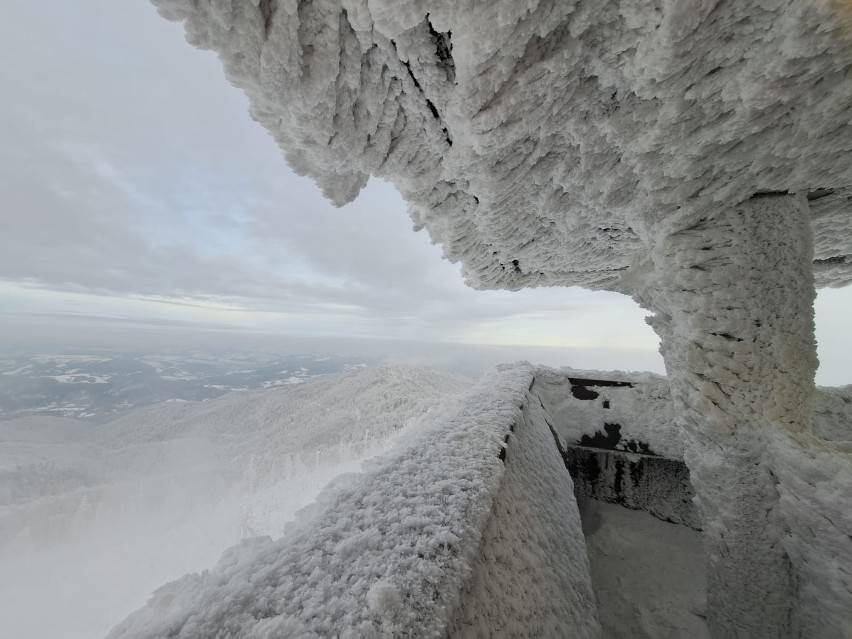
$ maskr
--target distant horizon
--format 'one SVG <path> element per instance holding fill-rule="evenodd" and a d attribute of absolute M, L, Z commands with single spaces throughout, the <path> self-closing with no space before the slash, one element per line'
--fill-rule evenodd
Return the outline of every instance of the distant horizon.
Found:
<path fill-rule="evenodd" d="M 235 350 L 297 354 L 301 353 L 367 356 L 378 360 L 454 370 L 474 376 L 498 364 L 526 360 L 538 365 L 588 370 L 646 372 L 665 375 L 663 360 L 656 347 L 642 346 L 630 348 L 623 346 L 546 346 L 530 344 L 495 344 L 411 339 L 394 336 L 322 335 L 303 335 L 261 330 L 246 330 L 231 326 L 182 323 L 177 321 L 156 323 L 134 318 L 109 318 L 83 315 L 72 316 L 33 314 L 30 322 L 19 321 L 26 315 L 0 311 L 0 330 L 5 338 L 0 343 L 0 353 L 67 350 L 108 352 L 180 349 Z M 820 367 L 817 371 L 816 384 L 824 386 L 840 386 L 852 383 L 843 348 L 838 349 L 829 344 L 820 349 Z M 831 321 L 842 322 L 842 318 L 830 317 Z"/>

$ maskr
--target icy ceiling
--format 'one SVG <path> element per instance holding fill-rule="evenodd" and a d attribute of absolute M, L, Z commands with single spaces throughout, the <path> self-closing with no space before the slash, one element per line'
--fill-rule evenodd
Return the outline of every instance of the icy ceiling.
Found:
<path fill-rule="evenodd" d="M 627 290 L 647 271 L 647 249 L 657 238 L 718 207 L 728 207 L 753 196 L 782 192 L 808 197 L 815 235 L 815 272 L 819 286 L 852 283 L 852 39 L 848 13 L 839 0 L 637 0 L 429 2 L 420 0 L 153 0 L 165 17 L 184 21 L 190 42 L 219 52 L 229 79 L 249 95 L 253 116 L 274 135 L 294 170 L 312 177 L 336 205 L 353 199 L 372 174 L 392 181 L 408 201 L 416 226 L 425 227 L 450 259 L 463 261 L 467 282 L 480 288 L 570 285 Z"/>

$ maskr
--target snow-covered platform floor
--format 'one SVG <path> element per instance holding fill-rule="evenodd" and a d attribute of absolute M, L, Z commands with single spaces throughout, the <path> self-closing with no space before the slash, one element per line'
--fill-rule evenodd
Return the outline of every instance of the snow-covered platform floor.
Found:
<path fill-rule="evenodd" d="M 705 561 L 700 533 L 685 526 L 662 521 L 645 512 L 590 499 L 580 503 L 592 581 L 604 636 L 608 639 L 709 639 L 706 623 L 706 592 Z"/>

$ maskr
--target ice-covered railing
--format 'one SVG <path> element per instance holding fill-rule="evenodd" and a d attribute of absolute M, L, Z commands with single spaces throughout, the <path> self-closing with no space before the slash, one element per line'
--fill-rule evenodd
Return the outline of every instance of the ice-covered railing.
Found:
<path fill-rule="evenodd" d="M 529 365 L 504 366 L 483 377 L 474 389 L 446 407 L 434 409 L 407 442 L 363 474 L 343 477 L 303 516 L 297 528 L 278 542 L 259 537 L 229 549 L 213 570 L 184 577 L 159 589 L 146 607 L 131 615 L 110 633 L 112 639 L 168 637 L 190 638 L 355 637 L 394 637 L 491 636 L 498 631 L 510 636 L 596 636 L 599 628 L 578 511 L 571 489 L 571 479 L 559 454 L 541 404 L 530 392 L 535 370 Z"/>

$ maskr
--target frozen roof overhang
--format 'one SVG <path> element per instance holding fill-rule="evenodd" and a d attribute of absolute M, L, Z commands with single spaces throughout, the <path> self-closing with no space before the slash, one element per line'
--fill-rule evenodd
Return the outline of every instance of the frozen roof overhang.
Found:
<path fill-rule="evenodd" d="M 248 93 L 253 116 L 273 134 L 293 168 L 314 178 L 332 202 L 341 204 L 355 197 L 370 175 L 388 178 L 407 200 L 416 226 L 425 227 L 450 259 L 462 261 L 467 282 L 481 288 L 574 285 L 628 292 L 653 312 L 679 425 L 688 438 L 684 454 L 699 500 L 711 570 L 708 580 L 708 625 L 713 636 L 792 636 L 794 627 L 811 636 L 839 636 L 848 625 L 850 588 L 830 581 L 820 566 L 852 566 L 852 533 L 835 515 L 852 477 L 849 451 L 812 435 L 815 354 L 812 269 L 820 286 L 852 283 L 852 44 L 847 0 L 488 0 L 460 2 L 409 0 L 154 0 L 165 16 L 184 21 L 191 43 L 220 52 L 229 79 Z M 787 555 L 788 530 L 800 530 L 808 550 Z M 814 474 L 806 459 L 819 459 L 827 475 Z"/>
<path fill-rule="evenodd" d="M 275 137 L 295 171 L 312 177 L 335 205 L 351 201 L 372 174 L 392 181 L 407 200 L 416 227 L 425 227 L 449 259 L 462 262 L 467 283 L 479 288 L 519 288 L 544 285 L 572 285 L 630 291 L 660 225 L 675 224 L 684 205 L 698 215 L 706 207 L 732 205 L 761 193 L 785 192 L 807 196 L 815 240 L 815 272 L 818 286 L 842 286 L 852 281 L 852 45 L 844 4 L 827 0 L 528 1 L 450 2 L 411 0 L 231 1 L 153 0 L 165 17 L 184 21 L 189 41 L 219 53 L 230 81 L 248 93 L 253 117 Z"/>

